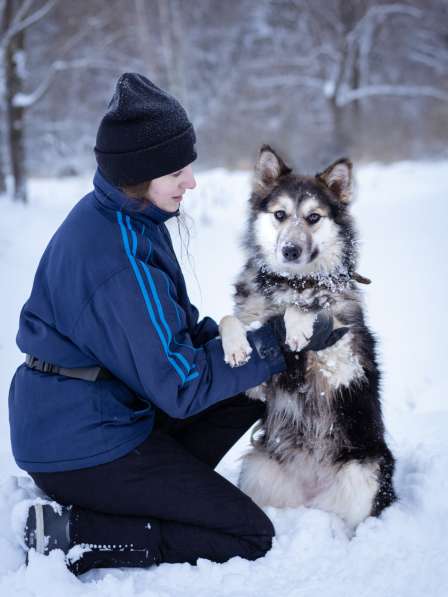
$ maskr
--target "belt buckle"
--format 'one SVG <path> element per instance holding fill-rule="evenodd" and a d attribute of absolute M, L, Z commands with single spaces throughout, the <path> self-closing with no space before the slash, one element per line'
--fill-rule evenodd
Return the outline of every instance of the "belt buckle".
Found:
<path fill-rule="evenodd" d="M 25 361 L 27 366 L 32 369 L 34 369 L 36 361 L 37 360 L 36 357 L 27 354 L 26 357 Z"/>
<path fill-rule="evenodd" d="M 45 373 L 52 373 L 53 369 L 53 365 L 50 363 L 49 363 L 42 361 L 42 371 Z"/>

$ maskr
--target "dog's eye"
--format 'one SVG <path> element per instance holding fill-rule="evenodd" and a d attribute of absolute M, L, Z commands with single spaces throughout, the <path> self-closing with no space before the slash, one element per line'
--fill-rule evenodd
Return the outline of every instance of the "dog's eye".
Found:
<path fill-rule="evenodd" d="M 285 211 L 283 210 L 279 210 L 275 212 L 274 211 L 274 215 L 277 220 L 282 221 L 286 218 L 287 215 Z"/>
<path fill-rule="evenodd" d="M 315 212 L 314 212 L 310 214 L 306 219 L 309 224 L 314 224 L 318 222 L 321 218 L 321 215 Z"/>

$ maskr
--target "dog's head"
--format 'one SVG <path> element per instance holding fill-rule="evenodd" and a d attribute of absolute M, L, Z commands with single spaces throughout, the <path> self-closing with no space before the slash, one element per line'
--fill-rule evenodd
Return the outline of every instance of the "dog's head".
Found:
<path fill-rule="evenodd" d="M 313 273 L 328 273 L 354 260 L 354 235 L 352 219 L 347 209 L 352 197 L 352 163 L 347 159 L 340 159 L 315 176 L 296 175 L 270 146 L 264 145 L 261 149 L 256 163 L 251 200 L 251 216 L 248 243 L 256 247 L 257 256 L 271 271 L 288 276 L 301 276 Z"/>

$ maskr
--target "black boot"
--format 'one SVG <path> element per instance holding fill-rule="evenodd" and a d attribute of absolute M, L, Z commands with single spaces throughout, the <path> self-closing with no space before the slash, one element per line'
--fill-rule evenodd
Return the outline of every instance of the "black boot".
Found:
<path fill-rule="evenodd" d="M 45 555 L 55 549 L 61 549 L 66 556 L 65 561 L 68 569 L 77 576 L 93 568 L 106 567 L 148 567 L 161 562 L 160 545 L 160 530 L 158 522 L 154 521 L 148 525 L 149 520 L 136 517 L 126 517 L 109 515 L 60 504 L 37 503 L 30 506 L 24 533 L 24 541 L 28 549 L 35 549 L 37 553 Z M 128 543 L 123 535 L 123 529 L 130 530 L 130 535 L 135 543 Z M 28 553 L 25 561 L 28 565 Z"/>
<path fill-rule="evenodd" d="M 66 555 L 70 547 L 70 512 L 71 508 L 60 505 L 54 507 L 50 504 L 41 503 L 37 503 L 30 506 L 24 533 L 24 540 L 26 545 L 29 549 L 33 548 L 39 553 L 46 555 L 51 551 L 55 549 L 61 549 Z"/>

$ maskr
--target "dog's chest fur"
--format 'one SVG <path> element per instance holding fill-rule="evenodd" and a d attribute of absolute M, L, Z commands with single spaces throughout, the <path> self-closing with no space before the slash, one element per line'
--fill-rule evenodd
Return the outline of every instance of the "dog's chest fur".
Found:
<path fill-rule="evenodd" d="M 286 353 L 287 370 L 275 376 L 268 382 L 249 391 L 249 395 L 266 400 L 267 414 L 261 428 L 263 433 L 253 440 L 279 462 L 286 463 L 291 456 L 296 457 L 298 451 L 312 455 L 314 462 L 327 462 L 344 447 L 346 441 L 343 429 L 338 423 L 337 410 L 338 387 L 350 384 L 363 377 L 364 373 L 361 361 L 352 348 L 356 343 L 356 326 L 333 346 L 318 352 Z M 298 289 L 275 281 L 271 284 L 265 279 L 261 285 L 259 273 L 249 262 L 236 285 L 235 301 L 236 305 L 235 315 L 247 326 L 256 322 L 262 324 L 273 315 L 283 314 L 288 305 L 294 305 L 305 312 L 317 312 L 323 308 L 330 308 L 338 324 L 354 324 L 361 313 L 361 307 L 357 293 L 352 285 L 345 284 L 336 289 L 332 284 Z"/>
<path fill-rule="evenodd" d="M 291 457 L 295 458 L 298 452 L 306 452 L 313 455 L 315 460 L 322 463 L 328 461 L 329 456 L 344 446 L 344 436 L 336 420 L 334 409 L 326 396 L 316 397 L 310 390 L 302 392 L 289 393 L 276 386 L 274 381 L 267 386 L 267 415 L 260 438 L 255 438 L 255 443 L 259 442 L 268 453 L 280 463 L 288 463 Z"/>
<path fill-rule="evenodd" d="M 303 287 L 281 280 L 279 276 L 271 275 L 258 269 L 250 260 L 246 265 L 235 286 L 235 314 L 244 324 L 249 325 L 255 321 L 263 323 L 273 315 L 283 314 L 288 305 L 294 305 L 305 312 L 317 312 L 322 309 L 332 308 L 335 315 L 349 308 L 349 304 L 354 302 L 359 303 L 360 298 L 353 286 L 349 277 L 345 274 L 339 278 L 335 277 L 323 277 L 310 286 L 305 283 Z"/>

